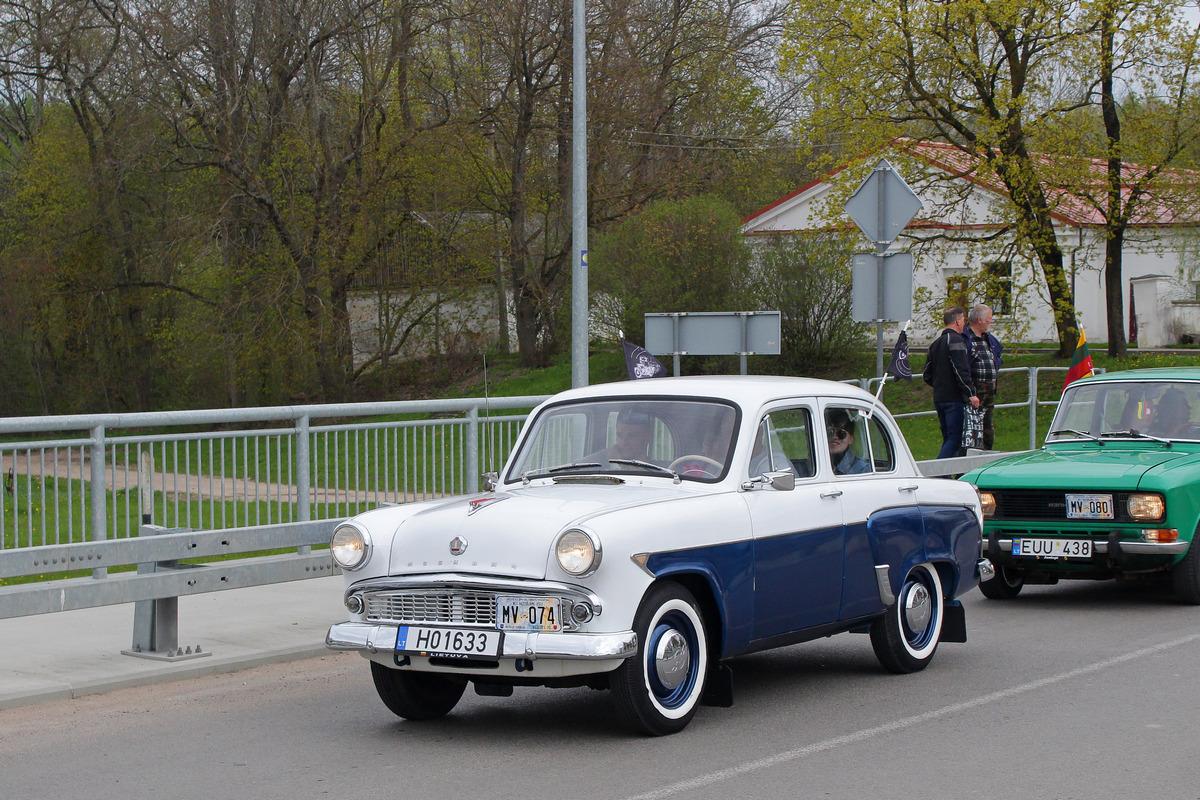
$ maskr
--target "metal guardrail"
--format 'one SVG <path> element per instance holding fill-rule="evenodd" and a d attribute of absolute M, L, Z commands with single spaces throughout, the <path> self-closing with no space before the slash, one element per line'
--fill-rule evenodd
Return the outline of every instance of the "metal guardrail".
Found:
<path fill-rule="evenodd" d="M 926 477 L 957 477 L 987 464 L 1025 451 L 971 451 L 965 456 L 952 458 L 918 461 L 917 466 Z"/>
<path fill-rule="evenodd" d="M 0 587 L 0 618 L 136 602 L 132 654 L 170 660 L 207 654 L 180 651 L 177 645 L 177 598 L 185 595 L 329 575 L 335 569 L 327 553 L 311 549 L 327 542 L 338 520 L 378 505 L 476 492 L 482 472 L 500 468 L 526 415 L 495 415 L 493 411 L 533 408 L 544 396 L 509 398 L 417 401 L 266 408 L 0 419 L 4 490 L 0 492 L 0 584 L 17 577 L 24 582 Z M 29 581 L 36 578 L 87 573 L 91 576 Z M 198 565 L 196 559 L 229 558 Z"/>
<path fill-rule="evenodd" d="M 110 567 L 140 565 L 140 572 L 111 572 L 101 580 L 86 577 L 0 587 L 0 619 L 191 594 L 332 574 L 333 566 L 328 551 L 288 553 L 206 563 L 178 563 L 182 559 L 221 557 L 271 550 L 308 548 L 327 543 L 339 520 L 324 520 L 214 531 L 180 531 L 144 525 L 138 538 L 68 544 L 0 552 L 0 578 L 62 572 L 99 565 Z"/>

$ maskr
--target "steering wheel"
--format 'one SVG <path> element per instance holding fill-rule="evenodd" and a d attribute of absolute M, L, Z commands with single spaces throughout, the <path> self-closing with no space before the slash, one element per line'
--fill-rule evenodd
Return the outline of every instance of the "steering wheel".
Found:
<path fill-rule="evenodd" d="M 669 464 L 669 468 L 674 470 L 681 464 L 688 464 L 687 468 L 680 473 L 691 477 L 698 475 L 713 478 L 717 478 L 724 467 L 722 463 L 706 456 L 698 454 L 690 454 L 679 457 Z M 715 468 L 716 472 L 711 472 L 704 467 L 709 466 Z"/>

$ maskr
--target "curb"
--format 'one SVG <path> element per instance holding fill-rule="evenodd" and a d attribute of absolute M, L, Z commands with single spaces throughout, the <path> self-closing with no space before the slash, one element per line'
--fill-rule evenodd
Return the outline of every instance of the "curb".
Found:
<path fill-rule="evenodd" d="M 123 676 L 54 684 L 41 688 L 23 690 L 0 695 L 0 710 L 4 710 L 47 702 L 70 699 L 122 689 L 240 671 L 265 665 L 313 658 L 334 653 L 322 642 L 318 644 L 295 645 L 238 656 L 212 657 L 198 661 L 164 665 L 160 668 Z"/>

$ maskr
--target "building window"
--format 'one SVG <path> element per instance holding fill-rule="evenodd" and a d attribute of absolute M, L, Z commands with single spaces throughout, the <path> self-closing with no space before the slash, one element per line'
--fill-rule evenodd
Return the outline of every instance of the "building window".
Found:
<path fill-rule="evenodd" d="M 1012 314 L 1012 263 L 1008 261 L 993 260 L 983 262 L 984 293 L 984 302 L 991 307 L 993 314 L 998 316 Z"/>
<path fill-rule="evenodd" d="M 970 295 L 969 276 L 964 274 L 957 274 L 946 277 L 946 290 L 947 306 L 960 306 L 966 309 L 970 309 L 969 299 Z"/>

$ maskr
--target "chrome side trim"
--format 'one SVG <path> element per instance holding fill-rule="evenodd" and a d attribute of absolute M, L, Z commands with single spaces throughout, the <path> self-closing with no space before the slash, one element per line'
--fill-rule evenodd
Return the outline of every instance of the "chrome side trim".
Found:
<path fill-rule="evenodd" d="M 1163 543 L 1119 540 L 1119 547 L 1122 553 L 1154 555 L 1178 555 L 1186 552 L 1190 542 L 1182 541 Z M 1093 552 L 1104 554 L 1109 553 L 1109 545 L 1107 540 L 1092 540 Z M 997 539 L 997 545 L 1002 552 L 1012 552 L 1012 539 Z M 1035 539 L 1037 534 L 1031 534 Z"/>
<path fill-rule="evenodd" d="M 890 565 L 884 564 L 875 566 L 875 570 L 880 598 L 885 607 L 889 607 L 895 603 L 896 599 L 890 585 L 890 579 L 889 575 L 890 569 Z"/>
<path fill-rule="evenodd" d="M 616 658 L 626 658 L 636 655 L 638 643 L 636 633 L 631 630 L 612 633 L 505 633 L 502 658 L 536 658 L 574 660 L 610 660 Z M 333 650 L 361 652 L 365 655 L 391 651 L 394 647 L 397 631 L 396 625 L 345 622 L 332 625 L 327 633 L 326 646 Z"/>

